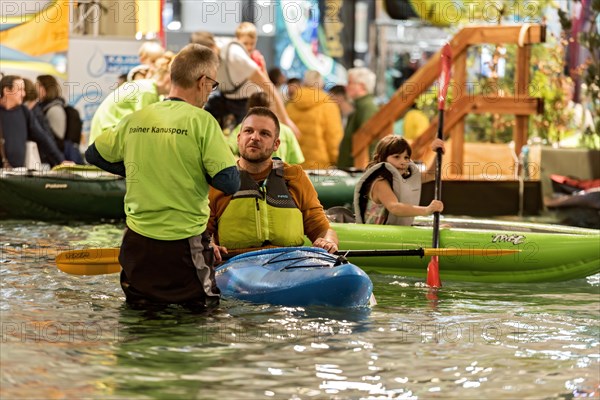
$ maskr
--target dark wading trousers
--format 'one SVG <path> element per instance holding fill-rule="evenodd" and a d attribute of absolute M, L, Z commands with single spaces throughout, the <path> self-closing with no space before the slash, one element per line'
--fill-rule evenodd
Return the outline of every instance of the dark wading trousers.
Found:
<path fill-rule="evenodd" d="M 119 257 L 119 261 L 123 269 L 120 276 L 122 289 L 125 293 L 127 302 L 135 306 L 170 304 L 178 304 L 195 308 L 213 308 L 219 304 L 220 292 L 216 285 L 214 269 L 214 256 L 209 237 L 206 233 L 186 239 L 170 241 L 165 241 L 153 239 L 143 236 L 127 228 L 123 238 Z"/>

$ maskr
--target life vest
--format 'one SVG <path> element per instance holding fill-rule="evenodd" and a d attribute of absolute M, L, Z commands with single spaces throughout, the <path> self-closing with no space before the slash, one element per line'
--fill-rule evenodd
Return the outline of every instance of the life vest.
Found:
<path fill-rule="evenodd" d="M 412 162 L 409 165 L 410 176 L 407 178 L 403 178 L 395 167 L 388 163 L 383 162 L 375 165 L 367 169 L 356 185 L 354 193 L 354 204 L 356 223 L 364 223 L 364 215 L 368 200 L 371 187 L 376 178 L 381 176 L 389 182 L 391 187 L 399 202 L 406 204 L 419 205 L 421 192 L 421 174 L 417 165 Z M 399 217 L 389 213 L 385 224 L 390 225 L 411 225 L 415 217 Z"/>
<path fill-rule="evenodd" d="M 240 170 L 240 189 L 232 197 L 231 201 L 218 221 L 219 231 L 219 244 L 228 248 L 234 249 L 260 247 L 268 245 L 285 246 L 301 246 L 304 242 L 303 217 L 290 193 L 284 178 L 283 162 L 278 159 L 273 159 L 273 169 L 261 185 L 257 184 L 246 171 Z"/>

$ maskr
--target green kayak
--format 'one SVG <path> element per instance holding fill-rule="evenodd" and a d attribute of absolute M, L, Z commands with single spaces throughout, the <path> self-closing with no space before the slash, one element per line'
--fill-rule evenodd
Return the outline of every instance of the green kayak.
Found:
<path fill-rule="evenodd" d="M 82 166 L 81 170 L 73 171 L 66 170 L 46 171 L 7 170 L 0 173 L 0 214 L 1 218 L 47 220 L 114 220 L 124 218 L 124 208 L 123 201 L 125 190 L 125 181 L 120 177 L 90 168 L 86 169 Z"/>
<path fill-rule="evenodd" d="M 565 281 L 589 276 L 600 272 L 600 231 L 596 230 L 543 224 L 507 222 L 476 219 L 478 220 L 450 219 L 441 220 L 440 247 L 467 250 L 467 255 L 440 257 L 440 274 L 443 280 L 483 282 L 534 282 Z M 345 224 L 337 223 L 331 224 L 338 234 L 341 249 L 408 249 L 432 247 L 432 228 L 428 220 L 420 219 L 417 226 L 392 226 Z M 350 261 L 366 271 L 425 279 L 429 258 L 416 256 L 390 257 L 349 257 Z M 519 249 L 519 253 L 501 256 L 473 256 L 468 254 L 468 249 Z"/>
<path fill-rule="evenodd" d="M 125 218 L 123 200 L 126 188 L 125 179 L 99 170 L 94 166 L 66 166 L 47 171 L 7 170 L 0 173 L 0 217 L 5 218 L 47 220 L 112 220 Z M 310 172 L 308 174 L 324 207 L 343 206 L 351 206 L 353 197 L 354 187 L 360 175 L 337 170 L 332 170 L 324 173 Z"/>

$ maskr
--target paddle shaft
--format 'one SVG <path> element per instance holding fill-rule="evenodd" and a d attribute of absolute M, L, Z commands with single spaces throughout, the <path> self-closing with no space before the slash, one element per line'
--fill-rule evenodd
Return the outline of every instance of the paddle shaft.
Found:
<path fill-rule="evenodd" d="M 439 116 L 438 121 L 437 138 L 443 140 L 444 115 L 445 105 L 451 74 L 452 52 L 449 42 L 442 49 L 440 64 L 441 68 L 439 83 L 438 106 Z M 442 159 L 442 149 L 437 149 L 436 159 L 434 197 L 435 200 L 441 200 L 441 181 Z M 439 248 L 439 225 L 440 213 L 435 211 L 434 216 L 433 233 L 432 248 Z"/>
<path fill-rule="evenodd" d="M 386 257 L 417 256 L 422 257 L 429 256 L 493 256 L 491 257 L 513 254 L 521 250 L 505 249 L 497 249 L 493 248 L 487 249 L 441 248 L 419 248 L 417 249 L 385 249 L 363 250 L 339 250 L 333 254 L 337 256 L 343 256 L 347 258 L 356 257 Z M 238 251 L 234 254 L 222 254 L 223 259 L 227 260 L 239 255 L 248 253 L 254 249 L 244 249 L 244 251 Z M 307 250 L 311 249 L 309 246 Z"/>
<path fill-rule="evenodd" d="M 97 248 L 95 249 L 72 250 L 60 253 L 56 258 L 57 267 L 62 271 L 69 274 L 82 275 L 98 275 L 116 273 L 120 271 L 121 267 L 118 260 L 119 252 L 119 248 Z M 503 249 L 471 249 L 449 248 L 420 248 L 418 249 L 393 249 L 371 250 L 343 250 L 336 252 L 336 256 L 353 257 L 363 257 L 416 256 L 422 257 L 427 256 L 490 256 L 492 257 L 513 254 L 521 250 Z M 228 260 L 236 255 L 230 254 L 223 254 L 223 259 Z M 257 250 L 259 249 L 244 249 L 247 251 Z M 307 247 L 307 250 L 312 248 Z"/>
<path fill-rule="evenodd" d="M 436 159 L 435 176 L 434 199 L 437 200 L 441 200 L 441 179 L 442 157 L 442 149 L 437 149 Z M 439 232 L 440 212 L 434 212 L 433 227 L 433 233 L 432 248 L 439 248 Z M 439 120 L 437 136 L 439 139 L 443 139 L 444 108 L 439 110 Z"/>
<path fill-rule="evenodd" d="M 443 48 L 441 54 L 441 72 L 439 82 L 438 106 L 439 114 L 437 138 L 443 141 L 444 112 L 446 97 L 450 80 L 451 68 L 451 62 L 452 54 L 450 45 L 448 42 Z M 429 262 L 427 270 L 427 285 L 433 288 L 437 288 L 442 286 L 441 280 L 439 276 L 439 259 L 435 254 Z M 437 201 L 441 200 L 441 180 L 442 158 L 442 150 L 438 148 L 436 158 L 434 199 Z M 433 248 L 439 248 L 439 244 L 440 240 L 439 235 L 439 212 L 434 212 L 434 217 L 432 241 Z"/>

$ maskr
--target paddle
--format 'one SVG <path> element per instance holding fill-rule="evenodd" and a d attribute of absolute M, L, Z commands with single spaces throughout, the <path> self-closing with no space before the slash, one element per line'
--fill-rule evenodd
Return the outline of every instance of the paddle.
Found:
<path fill-rule="evenodd" d="M 438 100 L 439 120 L 438 125 L 437 138 L 443 139 L 444 107 L 450 79 L 451 59 L 452 56 L 450 44 L 448 42 L 443 48 L 441 54 L 441 72 L 439 80 L 439 91 Z M 435 288 L 443 286 L 439 275 L 439 260 L 437 255 L 434 255 L 429 262 L 427 270 L 427 285 Z M 441 178 L 442 156 L 442 150 L 437 148 L 435 175 L 435 179 L 434 200 L 441 200 Z M 434 212 L 433 237 L 432 248 L 439 248 L 439 212 Z"/>
<path fill-rule="evenodd" d="M 118 259 L 120 248 L 91 248 L 93 249 L 73 250 L 63 252 L 57 255 L 56 260 L 57 267 L 63 272 L 76 275 L 95 275 L 110 274 L 120 272 L 121 268 Z M 521 250 L 503 249 L 467 249 L 445 248 L 421 248 L 417 249 L 394 249 L 372 250 L 340 250 L 334 254 L 348 258 L 353 257 L 410 256 L 488 256 L 497 256 L 513 254 Z M 232 256 L 223 258 L 232 258 Z"/>

